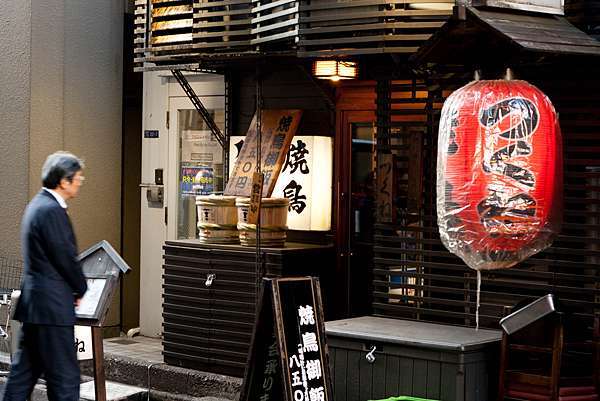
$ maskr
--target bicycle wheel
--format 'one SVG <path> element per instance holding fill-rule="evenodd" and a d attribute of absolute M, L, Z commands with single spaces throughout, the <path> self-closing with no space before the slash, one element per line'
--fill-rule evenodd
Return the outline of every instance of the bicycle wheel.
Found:
<path fill-rule="evenodd" d="M 4 305 L 0 305 L 0 376 L 6 376 L 8 373 L 7 367 L 11 364 L 11 342 L 10 329 L 8 317 L 8 308 Z"/>

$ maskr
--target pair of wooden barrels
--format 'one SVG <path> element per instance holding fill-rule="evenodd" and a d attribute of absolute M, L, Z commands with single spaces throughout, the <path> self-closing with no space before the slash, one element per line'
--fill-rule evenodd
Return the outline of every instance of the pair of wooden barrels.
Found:
<path fill-rule="evenodd" d="M 204 243 L 221 244 L 234 244 L 239 243 L 244 246 L 256 246 L 256 225 L 248 223 L 250 199 L 231 196 L 208 195 L 196 197 L 198 217 L 199 240 Z M 289 202 L 288 198 L 263 198 L 261 203 L 260 220 L 261 246 L 268 247 L 283 247 L 286 239 L 287 223 L 287 217 Z"/>

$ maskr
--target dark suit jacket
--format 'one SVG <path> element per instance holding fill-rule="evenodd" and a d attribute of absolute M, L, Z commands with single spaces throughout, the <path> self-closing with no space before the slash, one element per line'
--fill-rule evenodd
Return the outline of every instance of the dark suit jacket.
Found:
<path fill-rule="evenodd" d="M 15 319 L 25 323 L 63 326 L 75 324 L 74 300 L 83 295 L 87 289 L 86 281 L 77 258 L 77 244 L 70 220 L 66 212 L 52 195 L 43 189 L 32 200 L 27 207 L 22 222 L 21 235 L 25 267 L 20 297 L 15 312 Z"/>

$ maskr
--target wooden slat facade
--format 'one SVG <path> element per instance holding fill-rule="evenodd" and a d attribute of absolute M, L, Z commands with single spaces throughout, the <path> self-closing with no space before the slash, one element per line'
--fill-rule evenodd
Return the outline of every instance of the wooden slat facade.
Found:
<path fill-rule="evenodd" d="M 426 1 L 416 0 L 409 3 L 403 0 L 355 1 L 346 1 L 340 2 L 332 0 L 322 1 L 300 0 L 301 15 L 298 47 L 300 56 L 325 56 L 391 53 L 414 53 L 422 43 L 441 27 L 451 14 L 451 6 L 455 3 L 444 0 L 435 0 L 426 2 L 449 6 L 447 10 L 433 10 L 418 6 Z"/>
<path fill-rule="evenodd" d="M 134 5 L 134 37 L 133 41 L 134 57 L 134 69 L 137 71 L 143 67 L 144 59 L 144 52 L 147 45 L 147 19 L 148 17 L 147 0 L 135 0 Z"/>
<path fill-rule="evenodd" d="M 132 0 L 135 5 L 136 70 L 164 69 L 196 63 L 214 66 L 229 61 L 272 55 L 306 57 L 320 57 L 357 56 L 383 54 L 408 55 L 414 53 L 449 20 L 454 0 L 344 0 Z M 527 50 L 552 53 L 581 53 L 598 54 L 600 47 L 594 40 L 560 22 L 560 18 L 549 16 L 535 16 L 496 10 L 469 8 L 467 20 L 474 19 L 479 30 L 486 23 L 498 34 L 496 39 L 512 41 Z M 572 0 L 565 3 L 565 15 L 580 29 L 596 38 L 600 38 L 600 0 Z M 452 45 L 445 45 L 451 55 L 456 48 L 464 48 L 462 38 L 452 38 Z M 456 56 L 460 61 L 465 56 L 459 52 Z M 500 52 L 496 56 L 504 59 L 504 54 Z M 494 42 L 495 47 L 503 44 Z M 484 42 L 490 39 L 481 37 Z"/>
<path fill-rule="evenodd" d="M 310 275 L 320 277 L 322 286 L 332 288 L 331 265 L 333 258 L 333 247 L 327 246 L 288 244 L 285 249 L 263 249 L 259 267 L 255 264 L 256 249 L 234 245 L 207 245 L 192 241 L 171 241 L 164 245 L 163 286 L 163 342 L 165 362 L 172 365 L 241 377 L 244 373 L 255 319 L 257 297 L 261 277 L 277 277 L 289 275 Z M 215 275 L 211 284 L 207 285 L 206 279 L 211 274 Z M 326 296 L 323 302 L 330 302 Z"/>
<path fill-rule="evenodd" d="M 299 11 L 298 1 L 294 0 L 252 0 L 252 30 L 253 38 L 252 43 L 259 49 L 267 49 L 276 46 L 288 46 L 293 45 L 298 33 Z"/>
<path fill-rule="evenodd" d="M 376 228 L 374 252 L 373 311 L 377 315 L 471 326 L 475 325 L 476 291 L 476 273 L 465 265 L 461 259 L 447 251 L 440 241 L 437 224 L 435 197 L 437 146 L 437 132 L 442 101 L 453 89 L 466 83 L 469 77 L 456 75 L 453 81 L 439 82 L 433 77 L 423 81 L 401 82 L 388 81 L 378 86 L 379 122 L 378 154 L 393 154 L 398 192 L 394 205 L 396 218 L 393 223 L 379 223 Z M 484 327 L 497 328 L 499 319 L 507 314 L 517 302 L 551 293 L 559 298 L 561 307 L 580 316 L 590 318 L 600 312 L 600 160 L 597 153 L 600 134 L 600 81 L 596 78 L 584 85 L 585 69 L 566 75 L 560 73 L 569 63 L 552 68 L 521 70 L 521 77 L 535 84 L 550 97 L 559 113 L 564 145 L 564 206 L 562 231 L 551 247 L 510 269 L 484 272 L 481 290 L 480 325 Z"/>
<path fill-rule="evenodd" d="M 572 0 L 565 2 L 565 15 L 572 23 L 580 29 L 599 40 L 600 40 L 600 0 Z"/>
<path fill-rule="evenodd" d="M 162 46 L 191 44 L 192 40 L 193 10 L 192 0 L 176 0 L 170 1 L 152 0 L 151 5 L 151 9 L 148 14 L 151 18 L 150 28 L 149 45 L 158 48 Z"/>
<path fill-rule="evenodd" d="M 194 47 L 206 51 L 246 51 L 250 49 L 251 33 L 251 2 L 244 0 L 200 0 L 194 2 Z"/>
<path fill-rule="evenodd" d="M 236 59 L 268 54 L 286 55 L 302 57 L 348 55 L 364 55 L 382 53 L 412 53 L 440 27 L 451 14 L 450 8 L 455 3 L 450 0 L 414 0 L 409 3 L 402 0 L 379 0 L 375 1 L 357 0 L 339 2 L 327 0 L 314 1 L 302 0 L 134 0 L 136 7 L 136 70 L 153 68 L 142 63 L 152 63 L 165 69 L 177 65 L 228 59 Z M 433 10 L 428 8 L 432 3 L 444 6 L 447 10 Z"/>

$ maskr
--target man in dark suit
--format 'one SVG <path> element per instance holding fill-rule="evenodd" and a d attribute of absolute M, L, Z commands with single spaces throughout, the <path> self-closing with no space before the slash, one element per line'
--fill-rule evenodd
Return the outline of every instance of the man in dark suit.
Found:
<path fill-rule="evenodd" d="M 26 401 L 41 374 L 45 375 L 49 400 L 79 401 L 80 372 L 74 342 L 75 307 L 87 289 L 86 281 L 77 258 L 78 254 L 76 240 L 67 211 L 66 201 L 77 196 L 83 180 L 82 172 L 83 162 L 73 155 L 65 152 L 58 152 L 48 156 L 42 170 L 42 189 L 27 206 L 22 222 L 22 247 L 25 264 L 20 298 L 15 311 L 15 319 L 23 323 L 19 347 L 14 359 L 4 393 L 4 401 Z"/>

